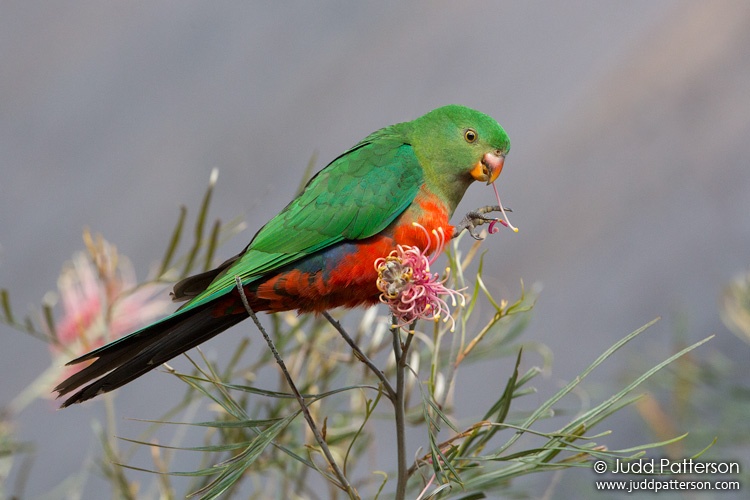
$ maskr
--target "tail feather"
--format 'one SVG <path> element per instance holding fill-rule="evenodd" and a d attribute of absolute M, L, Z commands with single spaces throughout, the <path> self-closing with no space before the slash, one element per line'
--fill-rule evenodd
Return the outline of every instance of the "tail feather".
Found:
<path fill-rule="evenodd" d="M 175 315 L 138 331 L 116 340 L 66 363 L 67 366 L 78 364 L 92 359 L 96 360 L 88 366 L 72 375 L 58 385 L 54 390 L 61 396 L 70 392 L 76 388 L 109 372 L 115 367 L 119 366 L 153 343 L 157 342 L 171 331 L 186 318 L 182 315 Z"/>
<path fill-rule="evenodd" d="M 61 383 L 54 389 L 60 398 L 88 383 L 60 405 L 65 407 L 88 400 L 100 394 L 114 390 L 122 386 L 184 352 L 204 342 L 246 318 L 245 314 L 238 314 L 215 317 L 209 303 L 179 313 L 74 360 L 68 364 L 73 364 L 97 357 L 94 362 Z"/>

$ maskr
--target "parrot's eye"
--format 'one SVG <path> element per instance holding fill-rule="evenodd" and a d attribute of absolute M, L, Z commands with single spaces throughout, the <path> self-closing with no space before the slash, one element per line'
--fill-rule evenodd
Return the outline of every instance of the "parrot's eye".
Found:
<path fill-rule="evenodd" d="M 470 128 L 466 130 L 465 129 L 464 136 L 465 140 L 470 143 L 474 143 L 477 139 L 477 135 L 476 131 Z"/>

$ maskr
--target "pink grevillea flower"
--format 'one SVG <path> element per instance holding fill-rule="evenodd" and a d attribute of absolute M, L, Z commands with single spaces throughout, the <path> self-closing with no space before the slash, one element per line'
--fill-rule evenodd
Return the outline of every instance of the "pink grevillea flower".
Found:
<path fill-rule="evenodd" d="M 56 338 L 57 342 L 51 345 L 52 353 L 56 363 L 62 358 L 81 355 L 110 341 L 130 332 L 163 315 L 169 310 L 171 302 L 164 293 L 161 299 L 156 295 L 163 290 L 163 286 L 149 285 L 138 287 L 132 266 L 128 260 L 117 253 L 116 247 L 99 236 L 95 241 L 87 231 L 84 235 L 88 253 L 79 252 L 64 267 L 58 280 L 58 291 L 63 311 L 55 326 L 55 332 L 47 332 Z M 66 377 L 81 369 L 80 364 L 67 369 L 62 376 Z"/>
<path fill-rule="evenodd" d="M 443 296 L 450 297 L 452 306 L 456 307 L 458 298 L 465 305 L 465 298 L 460 292 L 446 287 L 447 276 L 441 280 L 438 274 L 430 272 L 430 267 L 442 252 L 446 243 L 446 238 L 442 227 L 432 231 L 435 241 L 434 250 L 428 258 L 428 252 L 433 245 L 432 238 L 423 226 L 414 222 L 414 225 L 424 231 L 428 244 L 424 251 L 415 246 L 399 245 L 387 257 L 377 259 L 374 264 L 378 273 L 377 286 L 381 292 L 380 301 L 388 306 L 397 319 L 399 327 L 404 327 L 419 319 L 438 321 L 441 317 L 452 322 L 451 330 L 456 326 L 448 305 Z"/>

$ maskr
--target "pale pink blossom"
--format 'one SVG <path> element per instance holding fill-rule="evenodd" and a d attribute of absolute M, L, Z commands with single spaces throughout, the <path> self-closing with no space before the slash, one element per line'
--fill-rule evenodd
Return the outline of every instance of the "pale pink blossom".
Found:
<path fill-rule="evenodd" d="M 118 254 L 115 246 L 99 237 L 95 240 L 86 232 L 84 238 L 89 252 L 78 252 L 64 267 L 58 279 L 59 301 L 62 307 L 62 315 L 56 322 L 54 332 L 47 331 L 57 339 L 51 346 L 56 362 L 78 356 L 133 331 L 162 316 L 169 310 L 171 302 L 161 285 L 145 285 L 138 288 L 134 270 L 129 260 Z M 81 364 L 67 369 L 62 376 L 66 377 L 81 369 Z"/>

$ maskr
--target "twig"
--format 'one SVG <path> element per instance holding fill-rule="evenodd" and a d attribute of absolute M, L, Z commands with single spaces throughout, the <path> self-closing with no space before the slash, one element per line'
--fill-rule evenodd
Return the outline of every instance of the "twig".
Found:
<path fill-rule="evenodd" d="M 397 477 L 396 500 L 401 500 L 405 499 L 408 476 L 408 468 L 406 460 L 405 411 L 405 373 L 406 361 L 409 347 L 412 341 L 413 333 L 409 333 L 405 342 L 401 343 L 400 329 L 394 315 L 391 330 L 393 337 L 393 347 L 396 364 L 396 398 L 394 402 L 394 406 L 396 427 L 397 449 Z M 410 331 L 413 331 L 413 324 Z"/>
<path fill-rule="evenodd" d="M 354 352 L 356 357 L 366 365 L 379 379 L 382 383 L 388 397 L 391 401 L 395 401 L 396 397 L 396 392 L 383 372 L 363 353 L 359 347 L 338 321 L 333 318 L 326 310 L 322 314 L 340 334 Z"/>
<path fill-rule="evenodd" d="M 358 493 L 351 485 L 340 469 L 335 461 L 325 440 L 316 425 L 309 410 L 304 398 L 298 390 L 291 377 L 283 360 L 277 350 L 273 342 L 258 319 L 255 313 L 250 306 L 244 291 L 240 276 L 236 276 L 235 279 L 238 291 L 243 304 L 247 312 L 263 336 L 269 347 L 286 380 L 297 400 L 304 416 L 329 465 L 340 482 L 339 487 L 346 491 L 350 498 L 358 500 L 360 498 Z"/>
<path fill-rule="evenodd" d="M 405 382 L 406 360 L 410 345 L 413 339 L 413 334 L 409 333 L 405 342 L 401 344 L 400 327 L 394 325 L 391 330 L 393 337 L 393 349 L 396 363 L 396 386 L 395 390 L 384 374 L 362 351 L 337 320 L 330 316 L 329 312 L 323 312 L 323 316 L 331 323 L 353 350 L 355 354 L 380 380 L 389 398 L 394 405 L 397 445 L 397 477 L 396 500 L 403 500 L 406 495 L 406 486 L 409 475 L 406 456 L 405 407 Z M 397 324 L 395 316 L 392 321 L 393 325 Z M 413 331 L 414 324 L 409 331 Z"/>

